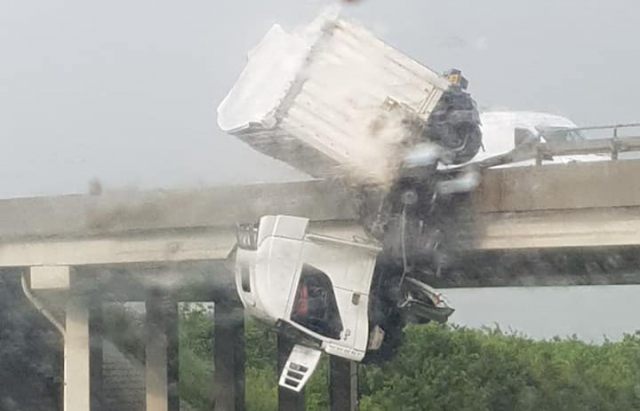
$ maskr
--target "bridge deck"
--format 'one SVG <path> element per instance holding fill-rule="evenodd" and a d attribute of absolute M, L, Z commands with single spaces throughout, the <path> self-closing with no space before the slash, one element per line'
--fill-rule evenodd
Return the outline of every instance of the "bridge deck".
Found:
<path fill-rule="evenodd" d="M 70 196 L 0 200 L 0 267 L 44 265 L 83 265 L 220 259 L 226 257 L 234 242 L 234 227 L 237 222 L 255 221 L 260 215 L 277 213 L 307 216 L 316 223 L 317 229 L 327 234 L 346 238 L 361 231 L 355 222 L 353 203 L 347 189 L 337 182 L 311 181 L 281 184 L 270 184 L 185 191 L 139 192 L 124 192 L 92 196 Z M 491 169 L 484 172 L 483 183 L 473 198 L 474 226 L 469 230 L 475 235 L 464 245 L 471 249 L 491 250 L 508 249 L 617 246 L 640 245 L 640 184 L 636 184 L 636 176 L 640 175 L 640 160 L 628 160 L 518 168 Z"/>

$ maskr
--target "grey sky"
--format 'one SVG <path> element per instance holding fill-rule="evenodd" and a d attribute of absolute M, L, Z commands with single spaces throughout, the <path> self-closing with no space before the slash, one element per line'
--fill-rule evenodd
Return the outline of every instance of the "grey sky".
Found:
<path fill-rule="evenodd" d="M 575 286 L 567 287 L 471 288 L 442 290 L 456 309 L 450 321 L 464 326 L 478 328 L 486 326 L 492 327 L 498 324 L 505 331 L 515 331 L 537 339 L 547 339 L 556 336 L 566 337 L 574 335 L 585 341 L 599 343 L 605 339 L 618 340 L 626 333 L 634 333 L 640 326 L 634 314 L 640 309 L 640 303 L 636 296 L 640 289 L 640 285 L 627 285 L 623 286 Z"/>
<path fill-rule="evenodd" d="M 134 0 L 88 1 L 84 0 L 0 1 L 0 197 L 25 196 L 85 192 L 90 178 L 99 177 L 107 187 L 173 188 L 303 178 L 301 174 L 256 153 L 216 129 L 215 108 L 242 69 L 246 53 L 275 21 L 290 26 L 310 20 L 329 1 L 313 0 Z M 438 71 L 453 67 L 462 68 L 471 82 L 470 90 L 481 106 L 542 110 L 565 115 L 580 124 L 639 121 L 640 115 L 636 93 L 640 88 L 640 4 L 633 0 L 457 0 L 367 0 L 344 10 L 395 46 Z"/>

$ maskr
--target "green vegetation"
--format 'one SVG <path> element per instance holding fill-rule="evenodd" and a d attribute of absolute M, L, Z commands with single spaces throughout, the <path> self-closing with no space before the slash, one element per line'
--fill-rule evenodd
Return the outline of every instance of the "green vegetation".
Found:
<path fill-rule="evenodd" d="M 628 336 L 618 343 L 608 342 L 599 346 L 586 344 L 575 339 L 536 342 L 516 335 L 506 335 L 498 330 L 481 332 L 473 330 L 431 326 L 412 326 L 405 329 L 406 341 L 397 358 L 381 368 L 370 368 L 365 371 L 361 411 L 394 410 L 492 410 L 640 410 L 640 335 Z"/>
<path fill-rule="evenodd" d="M 481 331 L 445 326 L 410 326 L 405 329 L 405 342 L 396 359 L 381 367 L 371 366 L 361 367 L 361 411 L 384 411 L 453 410 L 457 411 L 544 410 L 640 410 L 640 334 L 626 336 L 622 341 L 592 345 L 573 339 L 557 339 L 550 341 L 533 341 L 522 336 L 506 334 L 497 329 Z M 211 400 L 211 377 L 212 373 L 210 340 L 212 332 L 210 317 L 203 311 L 184 311 L 181 323 L 181 395 L 197 410 L 204 410 Z M 272 411 L 277 409 L 277 383 L 275 334 L 250 320 L 246 327 L 247 368 L 246 372 L 247 394 L 247 409 L 251 411 Z M 325 360 L 306 388 L 307 410 L 328 410 L 327 365 Z"/>

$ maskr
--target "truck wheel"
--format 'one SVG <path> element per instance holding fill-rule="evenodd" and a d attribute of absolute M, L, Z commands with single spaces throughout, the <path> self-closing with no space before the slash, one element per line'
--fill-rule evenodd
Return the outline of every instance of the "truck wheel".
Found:
<path fill-rule="evenodd" d="M 468 93 L 456 88 L 451 88 L 444 93 L 440 101 L 432 113 L 426 125 L 424 138 L 435 142 L 451 152 L 452 156 L 451 161 L 456 164 L 464 163 L 472 159 L 478 152 L 482 144 L 482 134 L 480 128 L 480 117 L 475 102 Z"/>
<path fill-rule="evenodd" d="M 453 125 L 452 127 L 452 131 L 457 137 L 457 141 L 463 141 L 464 146 L 458 147 L 451 147 L 456 150 L 455 155 L 453 161 L 455 164 L 459 164 L 467 162 L 473 159 L 480 149 L 482 145 L 482 134 L 479 126 L 475 124 L 466 122 Z M 446 139 L 445 141 L 445 147 L 446 145 Z"/>

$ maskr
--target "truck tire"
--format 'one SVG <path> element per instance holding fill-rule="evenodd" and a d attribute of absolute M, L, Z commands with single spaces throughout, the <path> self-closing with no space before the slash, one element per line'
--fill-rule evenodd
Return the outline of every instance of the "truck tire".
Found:
<path fill-rule="evenodd" d="M 463 139 L 464 145 L 460 148 L 454 151 L 455 155 L 453 161 L 455 164 L 459 164 L 467 162 L 473 159 L 479 151 L 482 145 L 482 134 L 479 125 L 466 122 L 453 125 L 453 132 Z"/>
<path fill-rule="evenodd" d="M 475 102 L 468 93 L 454 87 L 444 93 L 440 101 L 430 116 L 423 138 L 437 143 L 451 153 L 451 163 L 460 164 L 469 161 L 478 153 L 482 145 L 482 137 L 479 114 Z"/>

